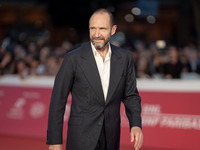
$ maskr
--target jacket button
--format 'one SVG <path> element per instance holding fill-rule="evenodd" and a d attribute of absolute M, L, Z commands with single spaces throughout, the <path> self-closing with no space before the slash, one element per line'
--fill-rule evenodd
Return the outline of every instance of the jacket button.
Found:
<path fill-rule="evenodd" d="M 98 122 L 98 125 L 101 126 L 103 124 L 100 122 Z"/>

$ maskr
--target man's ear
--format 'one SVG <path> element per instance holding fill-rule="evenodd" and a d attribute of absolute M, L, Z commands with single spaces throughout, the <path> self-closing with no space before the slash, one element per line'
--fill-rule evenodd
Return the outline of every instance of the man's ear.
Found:
<path fill-rule="evenodd" d="M 117 27 L 117 25 L 115 25 L 112 27 L 111 34 L 112 35 L 114 35 L 116 31 Z"/>

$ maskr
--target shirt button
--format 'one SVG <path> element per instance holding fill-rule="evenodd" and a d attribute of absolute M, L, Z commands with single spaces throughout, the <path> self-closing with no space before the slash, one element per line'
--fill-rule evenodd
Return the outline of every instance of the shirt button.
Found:
<path fill-rule="evenodd" d="M 98 125 L 101 126 L 103 124 L 100 122 L 98 122 Z"/>

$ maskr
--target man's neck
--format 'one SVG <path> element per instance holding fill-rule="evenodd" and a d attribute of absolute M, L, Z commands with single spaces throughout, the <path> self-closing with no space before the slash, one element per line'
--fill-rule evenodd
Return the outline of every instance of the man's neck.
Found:
<path fill-rule="evenodd" d="M 101 56 L 103 60 L 104 61 L 106 57 L 106 55 L 108 52 L 108 48 L 107 48 L 103 50 L 98 50 L 97 48 L 97 51 Z"/>
<path fill-rule="evenodd" d="M 107 52 L 108 53 L 109 48 L 109 44 L 107 44 L 104 49 L 99 50 L 97 49 L 96 48 L 97 51 L 101 56 L 104 62 Z"/>

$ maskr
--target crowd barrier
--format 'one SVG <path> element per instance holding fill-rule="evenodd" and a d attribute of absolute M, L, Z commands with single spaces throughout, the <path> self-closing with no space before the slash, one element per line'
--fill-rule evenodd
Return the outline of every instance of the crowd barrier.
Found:
<path fill-rule="evenodd" d="M 144 138 L 144 146 L 160 148 L 183 150 L 196 150 L 200 148 L 200 144 L 199 140 L 200 136 L 200 80 L 162 80 L 154 79 L 156 80 L 138 79 L 137 83 L 140 95 L 142 98 L 142 119 Z M 51 93 L 54 81 L 54 77 L 29 77 L 23 80 L 21 80 L 18 76 L 9 75 L 0 77 L 0 134 L 13 135 L 17 136 L 46 138 L 48 110 Z M 121 106 L 121 145 L 131 145 L 129 130 L 129 124 L 125 114 L 123 103 Z M 69 116 L 71 100 L 71 95 L 69 95 L 64 118 L 65 121 L 64 126 L 64 139 L 66 139 L 67 125 L 67 121 Z"/>

